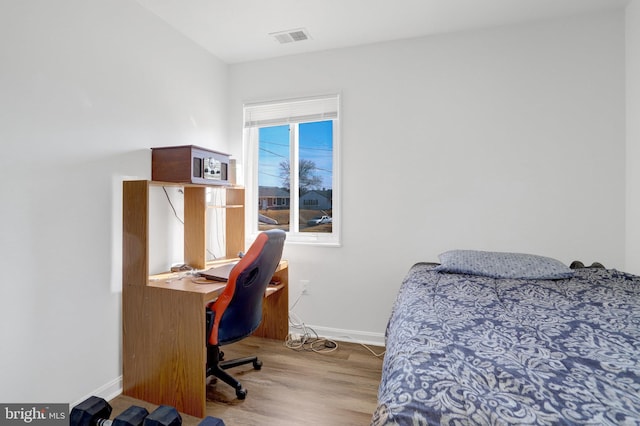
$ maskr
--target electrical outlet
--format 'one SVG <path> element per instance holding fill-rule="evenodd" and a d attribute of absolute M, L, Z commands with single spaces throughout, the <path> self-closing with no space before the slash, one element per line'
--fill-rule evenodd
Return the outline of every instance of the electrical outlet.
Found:
<path fill-rule="evenodd" d="M 308 295 L 309 293 L 309 287 L 310 281 L 308 280 L 302 280 L 300 281 L 301 287 L 301 294 L 304 295 Z"/>

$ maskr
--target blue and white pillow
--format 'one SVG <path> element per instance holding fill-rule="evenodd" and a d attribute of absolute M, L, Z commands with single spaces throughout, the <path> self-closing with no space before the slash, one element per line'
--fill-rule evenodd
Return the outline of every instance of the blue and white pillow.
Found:
<path fill-rule="evenodd" d="M 552 258 L 530 254 L 468 250 L 452 250 L 439 254 L 440 265 L 435 268 L 436 271 L 451 273 L 466 274 L 484 276 L 495 278 L 528 279 L 564 279 L 573 277 L 573 271 L 561 262 Z"/>

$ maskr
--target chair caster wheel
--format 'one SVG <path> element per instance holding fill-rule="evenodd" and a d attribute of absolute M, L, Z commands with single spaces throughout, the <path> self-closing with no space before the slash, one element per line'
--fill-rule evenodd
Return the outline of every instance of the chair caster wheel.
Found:
<path fill-rule="evenodd" d="M 256 359 L 253 363 L 253 366 L 255 370 L 259 370 L 261 369 L 263 364 L 262 361 Z"/>
<path fill-rule="evenodd" d="M 219 361 L 223 361 L 224 359 L 224 353 L 223 351 L 219 351 L 218 361 L 219 359 Z"/>
<path fill-rule="evenodd" d="M 237 390 L 236 388 L 236 395 L 239 400 L 243 400 L 246 398 L 247 392 L 246 390 L 242 388 L 238 388 Z"/>

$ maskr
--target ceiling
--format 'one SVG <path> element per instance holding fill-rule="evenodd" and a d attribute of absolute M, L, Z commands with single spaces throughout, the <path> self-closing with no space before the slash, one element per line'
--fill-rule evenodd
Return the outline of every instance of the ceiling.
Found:
<path fill-rule="evenodd" d="M 295 54 L 452 32 L 506 25 L 536 20 L 568 16 L 624 7 L 629 0 L 314 0 L 135 0 L 143 6 L 226 63 L 237 63 Z M 308 40 L 283 44 L 278 43 L 271 33 L 303 28 L 311 35 Z"/>

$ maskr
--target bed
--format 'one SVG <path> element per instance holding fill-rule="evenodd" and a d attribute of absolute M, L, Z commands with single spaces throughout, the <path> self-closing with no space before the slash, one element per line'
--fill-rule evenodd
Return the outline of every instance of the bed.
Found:
<path fill-rule="evenodd" d="M 410 269 L 399 290 L 386 330 L 386 351 L 378 394 L 378 406 L 372 418 L 371 425 L 498 425 L 515 424 L 538 425 L 581 424 L 604 425 L 640 425 L 640 277 L 612 269 L 588 268 L 571 269 L 561 264 L 561 273 L 556 275 L 513 273 L 513 265 L 486 271 L 487 259 L 469 261 L 472 267 L 441 261 L 442 264 L 418 263 Z M 529 264 L 526 260 L 521 266 L 525 271 Z M 466 251 L 446 252 L 458 254 Z"/>

